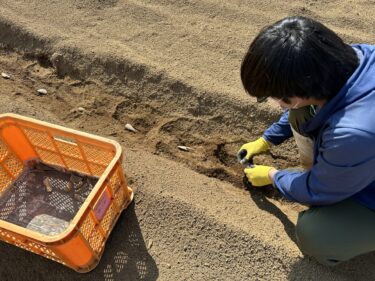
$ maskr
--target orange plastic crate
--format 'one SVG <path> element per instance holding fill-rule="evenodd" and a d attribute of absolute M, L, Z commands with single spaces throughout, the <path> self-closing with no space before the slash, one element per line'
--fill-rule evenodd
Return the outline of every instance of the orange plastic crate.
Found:
<path fill-rule="evenodd" d="M 121 146 L 115 141 L 44 122 L 13 114 L 2 114 L 0 118 L 0 195 L 5 193 L 26 168 L 26 163 L 32 159 L 36 159 L 50 165 L 98 178 L 98 180 L 64 231 L 57 235 L 46 235 L 0 219 L 0 239 L 6 242 L 53 260 L 71 268 L 78 272 L 86 272 L 91 270 L 97 265 L 104 250 L 105 243 L 120 214 L 131 202 L 133 198 L 133 190 L 127 186 L 122 167 L 122 153 Z M 13 207 L 8 205 L 7 213 Z"/>

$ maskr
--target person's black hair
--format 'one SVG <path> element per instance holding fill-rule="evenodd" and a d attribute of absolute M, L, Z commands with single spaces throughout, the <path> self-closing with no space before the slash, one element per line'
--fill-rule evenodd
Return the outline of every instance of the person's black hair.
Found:
<path fill-rule="evenodd" d="M 312 98 L 323 100 L 328 100 L 337 94 L 358 66 L 359 62 L 356 53 L 351 46 L 347 44 L 334 32 L 322 24 L 312 19 L 298 16 L 299 17 L 288 17 L 262 29 L 250 45 L 241 65 L 241 80 L 246 91 L 260 101 L 268 97 L 282 99 L 287 102 L 291 97 Z"/>

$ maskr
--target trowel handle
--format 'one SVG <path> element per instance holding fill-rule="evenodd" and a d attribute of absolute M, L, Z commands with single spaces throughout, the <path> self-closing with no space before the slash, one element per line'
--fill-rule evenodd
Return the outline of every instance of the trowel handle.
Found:
<path fill-rule="evenodd" d="M 241 149 L 237 155 L 238 160 L 241 164 L 242 162 L 243 161 L 247 159 L 245 159 L 247 152 L 245 149 L 242 149 L 242 151 Z"/>
<path fill-rule="evenodd" d="M 253 161 L 253 157 L 250 157 L 250 159 L 246 159 L 245 157 L 247 153 L 248 152 L 244 149 L 242 150 L 238 153 L 238 159 L 241 164 L 246 168 L 250 168 L 254 167 Z"/>

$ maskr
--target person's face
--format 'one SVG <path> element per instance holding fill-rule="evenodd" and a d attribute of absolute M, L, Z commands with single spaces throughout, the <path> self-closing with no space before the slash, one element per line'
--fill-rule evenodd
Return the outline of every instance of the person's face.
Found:
<path fill-rule="evenodd" d="M 280 107 L 284 109 L 294 109 L 302 107 L 309 105 L 313 104 L 312 103 L 310 100 L 301 98 L 299 97 L 294 97 L 288 98 L 288 100 L 273 98 L 271 96 L 271 100 L 272 100 L 279 104 Z"/>

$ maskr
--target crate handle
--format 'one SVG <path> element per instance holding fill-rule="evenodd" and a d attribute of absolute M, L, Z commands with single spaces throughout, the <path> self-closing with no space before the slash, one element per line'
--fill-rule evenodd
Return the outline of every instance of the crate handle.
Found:
<path fill-rule="evenodd" d="M 59 136 L 57 135 L 53 137 L 54 139 L 54 140 L 65 143 L 73 145 L 77 145 L 76 141 L 75 140 L 75 139 L 63 136 Z"/>

